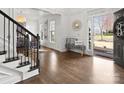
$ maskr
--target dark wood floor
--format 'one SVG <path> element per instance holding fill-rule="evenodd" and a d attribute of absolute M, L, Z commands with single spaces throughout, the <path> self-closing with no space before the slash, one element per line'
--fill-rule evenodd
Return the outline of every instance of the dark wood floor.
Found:
<path fill-rule="evenodd" d="M 40 75 L 34 77 L 30 79 L 26 80 L 20 83 L 25 84 L 107 84 L 120 83 L 124 83 L 124 69 L 115 64 L 114 63 L 111 59 L 104 58 L 96 56 L 93 57 L 85 56 L 82 57 L 80 54 L 72 52 L 67 52 L 63 53 L 57 52 L 53 50 L 49 50 L 49 51 L 41 53 L 40 52 L 40 56 L 41 70 Z"/>

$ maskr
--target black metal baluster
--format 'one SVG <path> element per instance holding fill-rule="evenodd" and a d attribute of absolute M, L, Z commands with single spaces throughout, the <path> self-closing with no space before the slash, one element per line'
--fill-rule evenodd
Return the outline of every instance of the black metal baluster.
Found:
<path fill-rule="evenodd" d="M 13 60 L 15 56 L 15 52 L 14 48 L 15 50 L 15 45 L 14 44 L 15 44 L 14 40 L 15 40 L 14 36 L 15 38 L 14 33 L 14 22 L 13 24 Z"/>
<path fill-rule="evenodd" d="M 23 48 L 24 54 L 24 61 L 25 59 L 24 63 L 26 64 L 26 44 L 25 40 L 26 42 L 26 37 L 24 35 L 24 50 Z"/>
<path fill-rule="evenodd" d="M 10 20 L 8 18 L 8 59 L 10 59 Z"/>
<path fill-rule="evenodd" d="M 3 40 L 4 48 L 3 46 L 4 50 L 4 54 L 6 52 L 5 49 L 5 29 L 6 31 L 5 27 L 5 23 L 6 25 L 5 20 L 5 15 L 4 17 L 4 42 Z"/>
<path fill-rule="evenodd" d="M 25 38 L 26 37 L 22 36 L 23 40 L 22 45 L 23 43 L 21 50 L 22 48 L 22 53 L 24 56 L 23 57 L 24 59 L 22 63 L 24 64 L 25 62 L 25 49 L 24 51 L 25 47 L 24 49 L 25 43 Z M 21 27 L 21 31 L 22 33 L 22 29 Z"/>
<path fill-rule="evenodd" d="M 28 63 L 29 63 L 29 49 L 30 45 L 29 36 L 27 33 L 27 47 L 26 45 L 27 49 Z"/>
<path fill-rule="evenodd" d="M 36 66 L 35 57 L 35 37 L 34 40 L 34 68 Z"/>
<path fill-rule="evenodd" d="M 8 55 L 8 59 L 7 61 L 17 60 L 15 59 L 16 57 L 17 56 L 18 59 L 19 55 L 19 52 L 24 53 L 25 59 L 25 63 L 27 59 L 25 58 L 28 57 L 28 63 L 30 60 L 29 58 L 31 58 L 31 66 L 31 70 L 34 70 L 36 66 L 37 67 L 39 68 L 40 65 L 39 60 L 39 37 L 38 33 L 37 36 L 36 36 L 24 27 L 17 22 L 12 18 L 5 13 L 0 10 L 0 14 L 2 14 L 4 18 L 4 23 L 2 27 L 3 27 L 3 31 L 2 32 L 4 33 L 3 38 L 4 36 L 3 45 L 4 46 L 2 46 L 4 50 L 3 51 L 5 54 L 6 50 L 5 52 L 6 46 L 6 41 L 5 43 L 6 38 L 5 40 L 6 36 L 6 31 L 8 28 L 8 47 L 7 51 L 8 53 L 7 57 Z M 15 46 L 16 42 L 14 40 L 16 39 L 15 37 L 17 35 L 17 43 L 19 39 L 18 35 L 19 37 L 19 35 L 22 36 L 24 38 L 24 42 L 23 44 L 24 48 L 22 50 L 24 51 L 20 51 L 18 48 L 18 47 Z M 32 37 L 36 40 L 32 41 L 31 42 L 31 46 L 30 43 L 29 37 L 27 34 L 27 36 L 21 31 L 22 29 Z M 12 47 L 13 49 L 12 53 L 13 53 L 11 56 L 11 48 L 10 43 L 14 44 L 13 45 Z M 21 63 L 19 64 L 23 64 L 23 56 L 21 56 Z M 16 35 L 15 35 L 14 30 L 15 32 L 15 28 L 17 25 L 16 33 L 17 31 Z M 6 30 L 6 22 L 8 22 L 8 26 Z M 13 36 L 12 40 L 11 37 L 12 36 Z M 17 53 L 16 55 L 16 51 L 17 51 Z M 10 58 L 12 57 L 13 59 Z M 12 30 L 11 28 L 12 26 Z M 28 40 L 28 44 L 27 42 Z M 16 49 L 18 50 L 14 50 Z M 12 35 L 11 34 L 12 32 Z"/>
<path fill-rule="evenodd" d="M 40 37 L 38 33 L 37 36 L 37 67 L 39 71 L 40 74 L 40 67 L 39 54 L 39 43 L 40 45 L 39 41 Z"/>
<path fill-rule="evenodd" d="M 18 28 L 18 24 L 17 26 L 17 30 L 16 28 L 17 34 L 17 59 L 19 57 L 18 52 L 19 54 L 18 43 L 19 35 L 18 31 L 19 33 Z"/>
<path fill-rule="evenodd" d="M 22 55 L 21 57 L 21 61 L 20 65 L 23 65 L 22 59 Z"/>
<path fill-rule="evenodd" d="M 30 52 L 31 56 L 31 70 L 33 68 L 32 57 L 32 41 L 31 39 L 31 44 L 30 49 L 31 47 L 31 54 Z"/>

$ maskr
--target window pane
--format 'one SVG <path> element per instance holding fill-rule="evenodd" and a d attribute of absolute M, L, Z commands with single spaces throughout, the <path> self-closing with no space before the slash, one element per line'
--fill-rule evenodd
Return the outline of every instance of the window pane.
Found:
<path fill-rule="evenodd" d="M 55 21 L 50 21 L 50 42 L 55 42 Z"/>
<path fill-rule="evenodd" d="M 55 29 L 55 21 L 50 21 L 50 31 L 56 30 Z"/>
<path fill-rule="evenodd" d="M 113 49 L 113 29 L 112 31 L 113 27 L 113 20 L 114 18 L 112 14 L 105 14 L 107 15 L 95 16 L 94 19 L 94 35 L 95 39 L 94 37 L 95 40 L 95 44 L 94 42 L 95 47 L 105 48 L 109 49 Z"/>

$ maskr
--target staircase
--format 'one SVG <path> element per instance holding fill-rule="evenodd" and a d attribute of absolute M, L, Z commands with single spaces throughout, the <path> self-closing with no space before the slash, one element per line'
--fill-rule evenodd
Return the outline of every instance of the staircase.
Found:
<path fill-rule="evenodd" d="M 24 27 L 17 22 L 12 18 L 2 11 L 0 9 L 0 22 L 2 22 L 0 29 L 0 31 L 3 33 L 0 33 L 0 84 L 11 84 L 19 82 L 25 80 L 34 76 L 38 75 L 40 71 L 39 56 L 38 57 L 39 51 L 39 37 L 38 33 L 37 36 L 32 33 Z M 20 41 L 21 39 L 21 43 Z M 26 33 L 23 33 L 24 32 Z"/>

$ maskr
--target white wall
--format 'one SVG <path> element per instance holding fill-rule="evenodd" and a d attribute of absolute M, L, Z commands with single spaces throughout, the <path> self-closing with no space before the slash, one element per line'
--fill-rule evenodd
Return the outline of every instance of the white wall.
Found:
<path fill-rule="evenodd" d="M 55 43 L 51 43 L 50 40 L 50 34 L 48 33 L 48 39 L 46 40 L 41 41 L 41 44 L 44 46 L 55 49 L 55 50 L 64 51 L 66 51 L 63 49 L 65 49 L 64 45 L 65 47 L 64 40 L 65 42 L 65 37 L 66 33 L 64 32 L 67 32 L 63 29 L 66 27 L 63 27 L 62 23 L 63 25 L 63 18 L 65 18 L 59 15 L 47 15 L 49 16 L 42 17 L 39 23 L 40 24 L 44 24 L 45 21 L 48 20 L 48 31 L 49 33 L 49 23 L 51 20 L 55 20 L 56 22 L 55 36 L 56 40 Z M 39 34 L 41 34 L 40 31 Z M 64 23 L 66 23 L 65 21 Z"/>
<path fill-rule="evenodd" d="M 14 13 L 12 8 L 0 8 L 0 10 L 1 10 L 7 14 L 8 15 L 12 17 L 13 18 Z M 3 37 L 3 33 L 4 25 L 4 18 L 0 13 L 0 23 L 1 21 L 0 26 L 0 37 Z M 8 23 L 7 23 L 8 21 L 7 19 L 6 21 L 6 25 L 7 25 L 6 28 L 7 30 Z M 9 31 L 5 31 L 7 32 Z M 7 37 L 6 36 L 6 38 L 7 38 Z"/>
<path fill-rule="evenodd" d="M 69 18 L 70 16 L 65 15 L 67 14 L 62 14 L 60 20 L 61 18 L 60 22 L 60 26 L 59 24 L 60 29 L 58 33 L 58 37 L 59 41 L 58 43 L 59 47 L 63 53 L 64 52 L 66 51 L 65 45 L 66 41 L 67 36 L 68 38 L 69 32 Z"/>
<path fill-rule="evenodd" d="M 86 48 L 85 54 L 92 55 L 93 53 L 93 41 L 92 43 L 92 47 L 91 49 L 87 48 L 89 47 L 88 39 L 89 37 L 89 33 L 88 28 L 89 28 L 88 24 L 89 18 L 95 14 L 104 13 L 102 14 L 107 13 L 105 12 L 110 10 L 108 9 L 109 10 L 105 9 L 90 9 L 87 8 L 83 9 L 64 9 L 67 11 L 63 13 L 59 16 L 54 15 L 46 16 L 45 16 L 40 19 L 39 19 L 41 24 L 42 23 L 46 20 L 47 20 L 51 21 L 49 20 L 54 19 L 56 20 L 56 43 L 54 44 L 50 43 L 49 40 L 45 41 L 44 39 L 43 43 L 44 42 L 42 45 L 58 50 L 64 52 L 62 51 L 66 51 L 65 46 L 65 38 L 67 37 L 78 38 L 81 42 L 82 40 L 83 44 L 87 47 Z M 81 29 L 79 31 L 75 31 L 72 27 L 72 25 L 75 20 L 80 20 L 81 22 Z M 112 11 L 118 10 L 116 9 L 109 9 Z M 82 51 L 74 50 L 72 51 L 80 52 Z"/>
<path fill-rule="evenodd" d="M 26 9 L 22 8 L 15 8 L 15 16 L 14 16 L 16 20 L 16 16 L 20 16 L 20 15 L 25 17 L 26 19 L 26 28 L 31 32 L 36 35 L 38 34 L 39 26 L 38 20 L 39 16 L 39 14 L 38 16 L 39 12 L 31 9 L 29 8 L 24 8 Z"/>
<path fill-rule="evenodd" d="M 26 23 L 26 28 L 34 34 L 37 35 L 38 33 L 38 29 L 39 31 L 38 26 L 38 21 L 36 20 L 27 20 Z"/>
<path fill-rule="evenodd" d="M 3 43 L 4 37 L 3 39 L 4 33 L 3 35 L 4 31 L 4 18 L 1 14 L 0 17 L 0 25 L 1 23 L 0 28 L 0 38 L 1 36 L 0 41 L 0 51 L 3 51 Z M 1 10 L 11 17 L 14 18 L 14 9 L 12 8 L 1 8 L 0 10 Z M 5 37 L 6 41 L 5 45 L 6 43 L 5 49 L 7 52 L 8 48 L 8 41 L 7 43 L 8 39 L 8 20 L 6 17 L 5 25 L 6 23 L 5 28 L 5 34 L 6 32 Z M 12 49 L 13 45 L 13 37 L 12 39 L 13 35 L 13 33 L 12 30 L 13 32 L 12 24 L 10 21 L 10 31 L 9 29 L 10 33 L 10 39 L 11 37 L 10 42 L 10 47 L 11 49 L 9 50 L 13 51 L 13 47 Z M 15 45 L 14 46 L 16 47 L 16 35 L 15 38 Z M 14 34 L 16 34 L 16 28 L 14 29 L 15 31 L 14 30 L 15 33 Z M 15 50 L 15 55 L 16 53 L 16 49 Z M 11 51 L 11 53 L 12 53 L 12 52 Z M 12 55 L 11 54 L 11 56 L 12 56 Z"/>
<path fill-rule="evenodd" d="M 77 38 L 80 42 L 81 40 L 86 47 L 86 49 L 85 53 L 88 54 L 89 53 L 88 44 L 88 24 L 87 11 L 85 10 L 80 11 L 79 13 L 75 13 L 74 15 L 74 12 L 72 16 L 71 14 L 67 16 L 69 16 L 69 33 L 68 37 L 75 38 Z M 77 31 L 72 28 L 72 25 L 74 21 L 77 21 L 75 20 L 80 20 L 81 22 L 81 28 Z M 82 51 L 76 50 L 73 51 L 77 52 L 81 52 Z"/>
<path fill-rule="evenodd" d="M 75 13 L 73 11 L 72 15 L 70 12 L 69 15 L 70 13 L 69 17 L 70 15 L 69 20 L 69 25 L 70 23 L 69 28 L 70 28 L 69 32 L 70 30 L 69 35 L 70 37 L 74 37 L 77 38 L 83 42 L 86 47 L 86 49 L 85 54 L 92 55 L 93 55 L 93 41 L 94 43 L 93 38 L 93 31 L 91 28 L 92 42 L 91 49 L 89 49 L 89 45 L 88 41 L 89 42 L 88 40 L 89 36 L 88 32 L 89 32 L 88 30 L 89 26 L 88 21 L 90 20 L 92 23 L 92 17 L 98 15 L 103 15 L 111 12 L 112 13 L 120 9 L 114 8 L 110 8 L 106 9 L 108 8 L 103 8 L 89 9 L 85 8 L 87 9 L 81 9 L 83 10 L 79 9 L 74 9 L 71 11 L 75 10 Z M 78 31 L 74 31 L 72 28 L 72 23 L 76 20 L 80 20 L 82 24 L 82 26 L 80 30 Z M 74 51 L 79 52 L 81 51 L 74 50 Z M 79 10 L 79 12 L 76 12 L 77 11 Z"/>
<path fill-rule="evenodd" d="M 73 37 L 77 38 L 82 41 L 83 41 L 84 45 L 87 46 L 88 46 L 87 44 L 88 40 L 87 42 L 88 35 L 87 37 L 88 33 L 87 18 L 86 11 L 82 11 L 82 13 L 81 11 L 79 15 L 79 13 L 74 14 L 73 12 L 73 16 L 71 13 L 66 14 L 62 14 L 58 16 L 56 15 L 51 15 L 42 17 L 42 20 L 41 18 L 40 23 L 44 23 L 45 20 L 51 21 L 49 20 L 55 19 L 56 21 L 56 42 L 55 44 L 53 43 L 48 42 L 50 41 L 48 37 L 48 40 L 46 41 L 44 40 L 42 44 L 44 46 L 46 46 L 52 48 L 56 50 L 58 50 L 62 52 L 66 51 L 65 46 L 67 36 L 68 37 Z M 78 31 L 74 31 L 72 28 L 72 23 L 76 20 L 81 20 L 81 25 L 82 23 L 81 29 Z M 79 52 L 81 51 L 76 51 Z"/>

